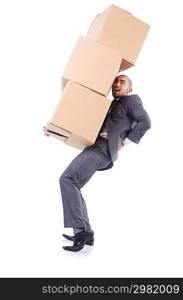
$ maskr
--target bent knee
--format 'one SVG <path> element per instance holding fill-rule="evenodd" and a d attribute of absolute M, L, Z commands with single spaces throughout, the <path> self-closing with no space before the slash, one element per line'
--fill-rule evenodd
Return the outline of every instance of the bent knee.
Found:
<path fill-rule="evenodd" d="M 61 185 L 67 183 L 78 183 L 78 178 L 77 174 L 73 173 L 69 174 L 69 175 L 65 173 L 64 173 L 60 176 L 59 181 L 59 182 Z"/>
<path fill-rule="evenodd" d="M 66 180 L 66 175 L 64 173 L 60 176 L 59 181 L 60 185 L 61 184 L 65 182 Z"/>

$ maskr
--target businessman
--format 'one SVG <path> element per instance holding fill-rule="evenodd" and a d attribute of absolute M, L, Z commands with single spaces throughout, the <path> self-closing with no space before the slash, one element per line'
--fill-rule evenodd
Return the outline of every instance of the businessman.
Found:
<path fill-rule="evenodd" d="M 62 249 L 76 252 L 81 250 L 86 245 L 92 246 L 94 243 L 94 234 L 89 221 L 86 204 L 81 192 L 81 188 L 86 184 L 96 171 L 102 171 L 112 168 L 115 160 L 117 160 L 119 150 L 126 145 L 131 142 L 138 144 L 146 132 L 151 126 L 151 122 L 139 96 L 135 94 L 131 94 L 132 90 L 132 83 L 129 77 L 120 73 L 117 74 L 112 85 L 112 94 L 114 98 L 110 106 L 107 114 L 99 132 L 96 140 L 94 144 L 85 148 L 80 154 L 75 157 L 60 177 L 59 181 L 63 207 L 64 221 L 64 228 L 73 228 L 74 234 L 73 236 L 62 234 L 67 239 L 73 241 L 73 246 L 64 246 Z M 49 133 L 45 129 L 45 134 L 49 136 Z"/>

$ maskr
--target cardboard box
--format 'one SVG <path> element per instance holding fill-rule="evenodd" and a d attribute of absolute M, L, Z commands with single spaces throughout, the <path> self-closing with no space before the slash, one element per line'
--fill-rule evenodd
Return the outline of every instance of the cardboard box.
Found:
<path fill-rule="evenodd" d="M 121 57 L 123 57 L 122 70 L 124 70 L 134 65 L 138 56 L 145 39 L 149 30 L 150 26 L 134 16 L 128 12 L 114 5 L 112 5 L 102 13 L 97 15 L 91 24 L 86 36 L 102 44 L 117 50 L 121 52 Z"/>
<path fill-rule="evenodd" d="M 66 142 L 64 143 L 80 150 L 82 150 L 87 146 L 91 145 L 91 143 L 86 139 L 84 139 L 80 137 L 73 134 L 70 135 L 70 137 L 68 137 L 61 135 L 58 133 L 57 132 L 58 127 L 56 125 L 55 128 L 55 132 L 53 131 L 50 131 L 49 128 L 52 127 L 52 130 L 54 125 L 50 123 L 47 123 L 47 127 L 48 129 L 49 135 L 61 141 Z"/>
<path fill-rule="evenodd" d="M 60 140 L 61 138 L 64 142 L 68 137 L 70 137 L 72 133 L 66 130 L 55 125 L 51 123 L 47 123 L 47 128 L 50 133 L 56 133 L 61 137 Z"/>
<path fill-rule="evenodd" d="M 116 73 L 121 69 L 122 57 L 120 52 L 100 44 L 88 38 L 80 36 L 72 53 L 68 63 L 63 74 L 62 81 L 62 88 L 64 88 L 66 84 L 67 80 L 71 80 L 91 89 L 105 96 L 108 95 L 109 92 Z"/>
<path fill-rule="evenodd" d="M 65 142 L 66 144 L 81 150 L 87 146 L 92 145 L 95 141 L 99 131 L 105 118 L 107 112 L 111 103 L 111 101 L 105 97 L 81 85 L 71 81 L 68 81 L 66 85 L 62 95 L 59 100 L 58 104 L 50 121 L 47 127 L 51 134 L 49 134 Z"/>

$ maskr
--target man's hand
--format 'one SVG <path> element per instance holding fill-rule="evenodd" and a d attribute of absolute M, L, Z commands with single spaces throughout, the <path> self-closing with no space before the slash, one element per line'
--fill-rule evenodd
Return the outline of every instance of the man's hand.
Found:
<path fill-rule="evenodd" d="M 47 130 L 47 127 L 45 126 L 43 126 L 44 135 L 47 136 L 49 136 L 49 134 Z"/>
<path fill-rule="evenodd" d="M 122 143 L 119 148 L 120 151 L 123 147 L 125 145 Z"/>

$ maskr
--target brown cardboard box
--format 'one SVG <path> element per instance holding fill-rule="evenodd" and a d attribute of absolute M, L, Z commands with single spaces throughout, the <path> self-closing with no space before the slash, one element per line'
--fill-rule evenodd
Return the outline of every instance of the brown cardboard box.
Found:
<path fill-rule="evenodd" d="M 66 130 L 55 125 L 51 123 L 47 123 L 47 129 L 48 129 L 50 133 L 57 133 L 55 134 L 59 135 L 60 139 L 64 141 L 69 137 L 70 137 L 72 133 Z"/>
<path fill-rule="evenodd" d="M 64 88 L 67 80 L 71 80 L 76 82 L 97 92 L 105 96 L 109 93 L 112 83 L 116 74 L 121 68 L 122 57 L 120 52 L 100 44 L 88 38 L 80 36 L 76 45 L 72 53 L 68 63 L 63 74 L 62 81 L 62 88 Z"/>
<path fill-rule="evenodd" d="M 56 137 L 65 142 L 65 143 L 81 150 L 87 146 L 92 145 L 95 141 L 103 122 L 110 105 L 111 101 L 105 97 L 81 85 L 71 81 L 68 81 L 65 87 L 62 95 L 59 100 L 58 104 L 50 121 L 47 126 L 48 130 L 52 136 Z"/>
<path fill-rule="evenodd" d="M 50 136 L 54 137 L 59 140 L 65 142 L 65 144 L 69 145 L 80 150 L 82 150 L 87 146 L 91 145 L 91 141 L 90 143 L 87 139 L 84 139 L 80 137 L 73 134 L 70 135 L 70 137 L 68 137 L 58 134 L 57 131 L 58 127 L 56 125 L 54 131 L 56 132 L 52 131 L 50 131 L 49 128 L 52 127 L 52 130 L 54 125 L 50 123 L 47 123 L 47 125 L 48 131 Z"/>
<path fill-rule="evenodd" d="M 91 24 L 86 36 L 102 44 L 117 50 L 121 52 L 121 57 L 123 57 L 122 70 L 124 70 L 134 65 L 145 39 L 148 32 L 150 26 L 134 16 L 128 12 L 114 5 L 112 5 L 102 13 L 97 15 Z"/>

